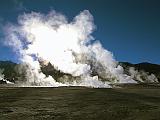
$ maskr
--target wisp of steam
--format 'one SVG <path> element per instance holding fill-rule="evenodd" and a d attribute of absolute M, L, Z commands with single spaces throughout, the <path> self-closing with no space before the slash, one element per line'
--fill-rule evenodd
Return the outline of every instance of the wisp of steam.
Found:
<path fill-rule="evenodd" d="M 88 10 L 84 10 L 71 21 L 68 21 L 66 16 L 57 12 L 53 10 L 46 14 L 38 13 L 36 12 L 26 13 L 18 17 L 18 24 L 11 24 L 7 25 L 5 29 L 6 37 L 6 41 L 7 45 L 11 46 L 16 53 L 20 61 L 29 65 L 26 75 L 28 81 L 20 85 L 25 86 L 51 86 L 55 87 L 62 86 L 77 86 L 100 87 L 110 87 L 110 84 L 119 83 L 136 83 L 131 77 L 124 74 L 123 69 L 113 57 L 112 53 L 105 49 L 99 41 L 95 40 L 92 34 L 96 27 L 95 28 L 93 17 Z M 51 63 L 54 67 L 56 69 L 64 73 L 68 73 L 75 77 L 79 76 L 81 79 L 70 81 L 72 82 L 65 81 L 65 77 L 63 83 L 58 81 L 53 77 L 45 75 L 41 70 L 41 66 L 40 61 L 46 64 Z"/>
<path fill-rule="evenodd" d="M 13 84 L 13 83 L 9 81 L 4 78 L 5 75 L 3 73 L 4 69 L 0 69 L 0 83 L 2 83 Z"/>

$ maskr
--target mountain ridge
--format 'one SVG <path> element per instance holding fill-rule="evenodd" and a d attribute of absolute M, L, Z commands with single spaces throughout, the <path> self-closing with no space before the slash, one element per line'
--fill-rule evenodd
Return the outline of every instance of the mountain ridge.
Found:
<path fill-rule="evenodd" d="M 131 75 L 129 71 L 130 71 L 130 68 L 133 68 L 141 73 L 142 73 L 142 71 L 146 73 L 145 75 L 149 75 L 154 74 L 158 80 L 159 83 L 160 81 L 160 66 L 159 64 L 155 64 L 146 62 L 138 63 L 139 64 L 134 64 L 127 62 L 119 62 L 119 66 L 120 64 L 124 69 L 124 73 L 128 75 Z M 0 69 L 4 72 L 1 74 L 4 74 L 4 79 L 5 79 L 11 82 L 16 82 L 18 80 L 24 80 L 25 78 L 25 70 L 24 68 L 24 72 L 20 73 L 22 74 L 18 73 L 18 69 L 22 64 L 18 63 L 20 64 L 10 61 L 0 61 Z M 63 82 L 63 77 L 67 78 L 68 82 L 69 80 L 73 80 L 75 78 L 77 79 L 79 77 L 75 77 L 71 75 L 71 74 L 60 72 L 62 71 L 57 70 L 50 64 L 46 65 L 48 66 L 41 66 L 41 71 L 47 76 L 51 75 L 52 77 L 54 76 L 57 81 L 57 79 L 62 82 Z M 144 78 L 145 79 L 143 75 L 142 78 Z M 137 81 L 139 81 L 138 79 Z M 136 80 L 136 77 L 135 78 Z"/>

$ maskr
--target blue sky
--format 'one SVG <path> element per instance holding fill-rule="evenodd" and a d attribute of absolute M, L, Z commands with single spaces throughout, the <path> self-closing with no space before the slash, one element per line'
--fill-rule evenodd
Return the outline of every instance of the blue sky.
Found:
<path fill-rule="evenodd" d="M 157 63 L 160 64 L 160 8 L 160 4 L 159 0 L 1 0 L 0 7 L 0 44 L 0 60 L 9 60 L 16 61 L 16 57 L 15 53 L 11 49 L 7 47 L 2 44 L 4 40 L 3 35 L 2 27 L 6 24 L 10 22 L 16 24 L 17 20 L 17 16 L 26 12 L 36 11 L 37 12 L 48 13 L 52 9 L 62 13 L 67 16 L 71 20 L 75 16 L 81 11 L 85 9 L 89 10 L 94 17 L 94 21 L 97 27 L 96 31 L 93 34 L 94 37 L 102 43 L 104 47 L 113 53 L 117 61 L 125 61 L 134 63 L 145 62 Z"/>

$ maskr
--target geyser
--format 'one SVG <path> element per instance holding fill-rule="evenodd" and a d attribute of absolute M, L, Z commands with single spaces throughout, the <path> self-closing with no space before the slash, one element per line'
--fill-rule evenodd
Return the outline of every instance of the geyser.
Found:
<path fill-rule="evenodd" d="M 40 13 L 33 12 L 18 16 L 18 24 L 16 25 L 11 24 L 7 25 L 5 30 L 6 36 L 6 44 L 12 47 L 17 54 L 19 60 L 27 65 L 27 74 L 26 72 L 27 81 L 20 85 L 31 86 L 51 86 L 55 87 L 60 86 L 78 86 L 101 87 L 110 87 L 109 84 L 116 83 L 121 83 L 136 82 L 128 76 L 123 73 L 123 69 L 113 57 L 112 53 L 103 48 L 100 42 L 95 40 L 91 34 L 95 30 L 95 26 L 93 21 L 93 17 L 87 9 L 83 11 L 72 20 L 74 21 L 68 21 L 65 16 L 52 10 L 47 15 Z M 50 76 L 46 77 L 41 70 L 40 62 L 45 61 L 44 64 L 51 63 L 54 67 L 56 69 L 64 73 L 70 74 L 76 78 L 77 76 L 81 79 L 70 81 L 72 82 L 66 81 L 65 83 L 65 76 L 63 83 Z"/>

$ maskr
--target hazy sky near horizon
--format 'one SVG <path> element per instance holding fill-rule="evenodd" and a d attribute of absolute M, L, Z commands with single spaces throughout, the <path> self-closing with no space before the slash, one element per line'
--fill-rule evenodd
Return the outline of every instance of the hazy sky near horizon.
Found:
<path fill-rule="evenodd" d="M 85 9 L 90 11 L 94 18 L 94 22 L 97 27 L 93 34 L 94 37 L 102 43 L 103 47 L 110 51 L 114 54 L 116 61 L 125 61 L 134 63 L 145 62 L 149 62 L 156 63 L 160 64 L 160 4 L 159 0 L 1 0 L 0 3 L 0 60 L 9 60 L 16 61 L 16 57 L 14 52 L 8 47 L 3 45 L 3 41 L 4 41 L 2 28 L 9 23 L 16 24 L 18 15 L 26 13 L 30 13 L 32 11 L 44 13 L 48 13 L 49 11 L 53 9 L 67 16 L 70 21 L 81 11 L 85 10 Z"/>

